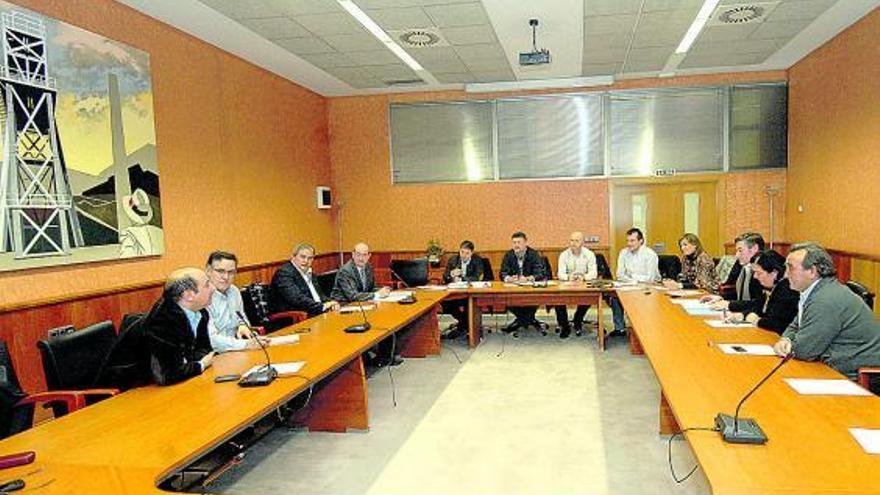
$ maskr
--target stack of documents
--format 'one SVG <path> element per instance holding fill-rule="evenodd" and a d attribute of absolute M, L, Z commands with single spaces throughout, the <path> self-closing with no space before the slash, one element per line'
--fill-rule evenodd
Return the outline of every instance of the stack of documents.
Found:
<path fill-rule="evenodd" d="M 295 344 L 299 342 L 300 338 L 299 334 L 291 334 L 287 335 L 275 337 L 271 337 L 270 342 L 270 346 L 286 345 L 291 344 Z"/>
<path fill-rule="evenodd" d="M 398 302 L 404 299 L 412 298 L 413 294 L 413 291 L 400 290 L 402 291 L 393 291 L 384 297 L 380 297 L 378 293 L 374 296 L 374 300 L 386 302 Z"/>
<path fill-rule="evenodd" d="M 276 363 L 272 363 L 271 365 L 275 370 L 278 377 L 283 377 L 293 375 L 300 371 L 306 363 L 305 361 L 294 361 L 296 362 Z M 252 373 L 259 371 L 265 368 L 265 364 L 255 365 L 243 374 L 243 377 L 246 377 Z"/>

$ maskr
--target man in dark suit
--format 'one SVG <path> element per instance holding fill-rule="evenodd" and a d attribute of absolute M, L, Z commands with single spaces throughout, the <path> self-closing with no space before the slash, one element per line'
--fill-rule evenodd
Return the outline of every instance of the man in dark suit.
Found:
<path fill-rule="evenodd" d="M 352 259 L 343 265 L 338 271 L 330 299 L 344 303 L 371 301 L 377 296 L 380 298 L 385 297 L 392 291 L 388 286 L 376 290 L 373 269 L 369 262 L 371 255 L 368 244 L 363 243 L 357 243 L 352 252 Z M 393 336 L 389 336 L 379 343 L 376 351 L 377 357 L 371 360 L 371 364 L 379 366 L 389 365 L 396 366 L 404 362 L 398 350 L 394 349 L 395 341 Z"/>
<path fill-rule="evenodd" d="M 736 310 L 740 312 L 756 312 L 764 305 L 764 293 L 762 285 L 753 275 L 752 268 L 750 263 L 753 257 L 764 250 L 765 242 L 761 234 L 749 232 L 742 234 L 735 239 L 736 255 L 737 262 L 726 280 L 724 285 L 734 285 L 735 291 L 728 296 L 729 300 L 724 300 L 719 296 L 706 296 L 702 299 L 712 301 L 715 309 L 728 309 L 730 301 L 739 301 Z"/>
<path fill-rule="evenodd" d="M 285 263 L 276 271 L 271 281 L 272 309 L 273 313 L 288 311 L 304 311 L 311 317 L 316 316 L 326 311 L 338 309 L 339 305 L 337 301 L 329 300 L 321 291 L 319 287 L 314 281 L 312 273 L 312 265 L 315 255 L 315 248 L 309 243 L 300 243 L 295 248 L 289 262 Z"/>
<path fill-rule="evenodd" d="M 539 253 L 528 246 L 526 233 L 517 232 L 512 235 L 512 249 L 505 253 L 500 271 L 501 279 L 507 283 L 524 283 L 547 279 L 549 275 L 545 273 L 543 262 Z M 515 315 L 514 321 L 503 330 L 508 333 L 512 333 L 514 337 L 518 337 L 517 329 L 526 327 L 531 324 L 536 324 L 535 315 L 538 307 L 509 307 L 510 311 Z"/>
<path fill-rule="evenodd" d="M 205 272 L 196 268 L 184 268 L 172 272 L 167 279 L 162 297 L 156 302 L 142 323 L 150 357 L 150 368 L 154 381 L 160 385 L 170 385 L 200 374 L 210 366 L 214 356 L 209 337 L 209 316 L 206 307 L 211 303 L 213 289 Z"/>
<path fill-rule="evenodd" d="M 459 254 L 452 256 L 447 263 L 443 278 L 443 283 L 481 281 L 483 277 L 483 266 L 482 259 L 474 254 L 475 247 L 472 241 L 466 240 L 460 244 Z M 453 316 L 457 322 L 454 330 L 444 335 L 444 338 L 453 339 L 467 333 L 469 323 L 467 317 L 467 299 L 443 302 L 442 307 L 444 312 Z"/>
<path fill-rule="evenodd" d="M 387 296 L 390 292 L 390 287 L 382 287 L 376 291 L 373 269 L 369 262 L 371 254 L 368 245 L 364 243 L 357 243 L 352 252 L 352 259 L 341 267 L 338 271 L 333 289 L 330 296 L 332 300 L 347 303 L 358 301 L 371 301 L 377 294 L 380 298 Z"/>

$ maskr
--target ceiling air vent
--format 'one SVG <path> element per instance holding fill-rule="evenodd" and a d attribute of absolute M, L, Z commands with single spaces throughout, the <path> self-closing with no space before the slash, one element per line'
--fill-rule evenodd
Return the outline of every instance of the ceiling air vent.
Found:
<path fill-rule="evenodd" d="M 752 24 L 764 22 L 769 14 L 775 9 L 779 2 L 754 2 L 720 6 L 715 12 L 710 23 L 711 26 L 724 26 L 748 24 Z"/>
<path fill-rule="evenodd" d="M 406 30 L 389 31 L 389 35 L 401 44 L 402 47 L 409 48 L 423 48 L 439 46 L 448 46 L 449 44 L 444 38 L 439 30 L 435 28 L 411 28 Z"/>

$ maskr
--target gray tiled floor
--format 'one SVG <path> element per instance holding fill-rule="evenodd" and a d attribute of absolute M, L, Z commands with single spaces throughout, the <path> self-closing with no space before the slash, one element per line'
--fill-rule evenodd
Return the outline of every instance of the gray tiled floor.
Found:
<path fill-rule="evenodd" d="M 210 488 L 212 492 L 261 495 L 282 493 L 313 494 L 547 494 L 701 494 L 710 492 L 700 470 L 682 485 L 676 485 L 668 472 L 666 438 L 657 435 L 659 390 L 647 360 L 630 355 L 624 339 L 611 339 L 606 353 L 598 353 L 594 336 L 562 340 L 530 331 L 517 341 L 494 332 L 473 352 L 462 342 L 445 343 L 441 357 L 409 360 L 393 370 L 398 406 L 392 405 L 391 382 L 385 369 L 369 379 L 370 431 L 343 434 L 313 433 L 276 429 L 249 451 L 245 464 L 228 473 Z M 674 462 L 681 477 L 694 463 L 685 441 L 673 443 Z M 451 351 L 455 350 L 464 362 L 459 364 Z"/>

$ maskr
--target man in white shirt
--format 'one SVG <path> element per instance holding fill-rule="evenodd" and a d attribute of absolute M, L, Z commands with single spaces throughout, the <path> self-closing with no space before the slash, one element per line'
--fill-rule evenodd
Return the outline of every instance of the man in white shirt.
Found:
<path fill-rule="evenodd" d="M 627 246 L 621 250 L 618 257 L 616 279 L 622 282 L 655 283 L 661 280 L 659 269 L 658 256 L 652 249 L 646 246 L 643 233 L 637 228 L 630 228 L 626 234 Z M 623 308 L 617 297 L 611 299 L 611 305 L 614 323 L 614 331 L 608 335 L 625 335 L 626 327 Z"/>
<path fill-rule="evenodd" d="M 269 345 L 270 339 L 256 335 L 251 329 L 244 312 L 242 297 L 239 288 L 233 284 L 235 275 L 237 271 L 237 257 L 232 253 L 221 251 L 215 251 L 210 254 L 206 263 L 206 273 L 211 284 L 215 289 L 212 296 L 210 305 L 206 308 L 210 317 L 208 324 L 208 331 L 212 347 L 216 352 L 221 352 L 251 349 L 258 349 L 259 345 L 255 339 L 259 337 L 264 345 Z"/>
<path fill-rule="evenodd" d="M 595 254 L 584 246 L 584 235 L 580 232 L 573 232 L 570 237 L 569 243 L 570 247 L 560 253 L 557 268 L 557 278 L 561 281 L 580 281 L 597 279 L 597 267 Z M 555 309 L 560 338 L 564 339 L 570 337 L 571 329 L 568 319 L 567 307 L 559 304 Z M 589 305 L 578 305 L 572 321 L 577 336 L 581 336 L 583 329 L 583 320 L 590 307 Z"/>

